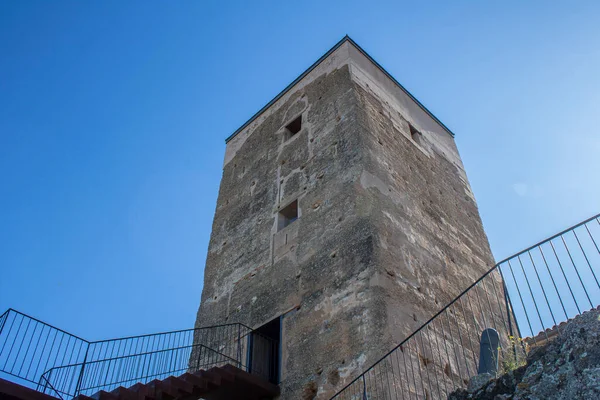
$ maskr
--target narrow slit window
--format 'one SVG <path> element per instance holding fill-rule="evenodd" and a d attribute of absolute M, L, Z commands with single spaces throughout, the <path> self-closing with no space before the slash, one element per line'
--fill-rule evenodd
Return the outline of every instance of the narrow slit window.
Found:
<path fill-rule="evenodd" d="M 279 211 L 278 218 L 278 231 L 286 227 L 298 219 L 298 201 L 294 199 L 294 201 Z"/>
<path fill-rule="evenodd" d="M 413 126 L 409 124 L 409 127 L 412 140 L 417 143 L 420 144 L 421 140 L 421 133 Z"/>
<path fill-rule="evenodd" d="M 286 139 L 290 139 L 292 137 L 300 131 L 302 127 L 302 115 L 300 115 L 292 121 L 285 127 L 286 131 Z"/>

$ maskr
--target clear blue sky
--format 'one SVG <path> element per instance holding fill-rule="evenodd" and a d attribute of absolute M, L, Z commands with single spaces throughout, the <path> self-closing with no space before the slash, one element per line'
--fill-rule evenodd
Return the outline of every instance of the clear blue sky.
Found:
<path fill-rule="evenodd" d="M 219 183 L 226 138 L 344 35 L 349 34 L 454 132 L 497 260 L 600 211 L 600 22 L 599 1 L 552 2 L 398 2 L 293 2 L 101 1 L 4 1 L 0 2 L 0 311 L 11 306 L 89 339 L 95 339 L 192 327 L 200 298 L 204 264 Z"/>

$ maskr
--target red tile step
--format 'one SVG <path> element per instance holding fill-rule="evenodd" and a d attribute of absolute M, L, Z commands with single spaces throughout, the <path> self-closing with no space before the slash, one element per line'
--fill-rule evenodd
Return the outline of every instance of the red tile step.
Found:
<path fill-rule="evenodd" d="M 138 383 L 128 388 L 120 387 L 115 389 L 110 392 L 100 391 L 91 396 L 78 395 L 74 400 L 196 400 L 200 397 L 207 400 L 230 400 L 234 399 L 253 400 L 262 400 L 272 398 L 278 395 L 280 391 L 278 386 L 267 382 L 263 379 L 231 365 L 226 365 L 222 367 L 217 367 L 192 373 L 188 372 L 176 377 L 172 376 L 162 380 L 154 380 L 145 384 Z"/>

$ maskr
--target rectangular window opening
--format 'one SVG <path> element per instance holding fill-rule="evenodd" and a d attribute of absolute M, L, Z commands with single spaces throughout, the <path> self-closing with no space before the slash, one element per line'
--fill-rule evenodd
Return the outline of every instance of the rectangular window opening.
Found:
<path fill-rule="evenodd" d="M 292 137 L 300 131 L 302 127 L 302 115 L 300 115 L 291 122 L 285 127 L 286 131 L 286 140 L 291 138 Z"/>
<path fill-rule="evenodd" d="M 409 127 L 412 140 L 417 143 L 420 144 L 421 140 L 421 134 L 415 127 L 410 124 L 409 123 Z"/>
<path fill-rule="evenodd" d="M 278 216 L 278 231 L 286 227 L 298 219 L 298 201 L 294 199 L 294 201 L 279 211 Z"/>

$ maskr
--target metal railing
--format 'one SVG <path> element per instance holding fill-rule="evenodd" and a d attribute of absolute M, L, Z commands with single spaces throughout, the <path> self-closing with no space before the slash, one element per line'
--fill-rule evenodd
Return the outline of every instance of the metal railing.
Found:
<path fill-rule="evenodd" d="M 147 383 L 156 379 L 163 379 L 173 375 L 204 370 L 229 364 L 270 381 L 274 359 L 272 351 L 265 353 L 264 349 L 275 349 L 277 342 L 240 324 L 230 324 L 214 327 L 196 329 L 196 338 L 204 336 L 207 345 L 197 343 L 157 350 L 153 346 L 139 353 L 125 352 L 112 354 L 124 354 L 96 360 L 56 367 L 47 371 L 40 377 L 39 390 L 62 399 L 67 399 L 81 394 L 90 396 L 101 390 L 110 391 L 120 386 L 126 387 L 138 383 Z M 145 339 L 158 337 L 166 334 L 144 335 Z M 126 338 L 108 342 L 128 341 L 136 338 Z M 255 343 L 262 343 L 258 348 Z M 193 335 L 188 335 L 191 341 Z"/>
<path fill-rule="evenodd" d="M 243 324 L 236 323 L 90 342 L 13 309 L 10 309 L 0 316 L 0 376 L 5 373 L 18 383 L 61 398 L 74 397 L 79 394 L 93 394 L 89 391 L 112 389 L 125 383 L 144 382 L 187 370 L 193 371 L 229 363 L 275 383 L 277 375 L 273 371 L 276 360 L 278 342 L 262 335 Z"/>
<path fill-rule="evenodd" d="M 467 385 L 470 378 L 478 374 L 480 336 L 484 330 L 491 328 L 497 331 L 500 341 L 496 362 L 499 375 L 524 365 L 528 345 L 534 346 L 548 342 L 550 335 L 560 331 L 558 324 L 600 304 L 600 227 L 599 214 L 512 256 L 497 264 L 418 329 L 337 393 L 331 399 L 446 399 L 451 392 Z"/>
<path fill-rule="evenodd" d="M 240 339 L 253 331 L 250 327 L 238 323 L 227 324 L 181 330 L 152 334 L 141 335 L 121 338 L 90 342 L 89 350 L 85 361 L 90 362 L 126 356 L 172 349 L 201 344 L 214 349 L 233 359 L 240 359 L 238 344 Z"/>
<path fill-rule="evenodd" d="M 101 390 L 110 391 L 120 386 L 128 387 L 138 383 L 147 383 L 156 379 L 162 380 L 170 376 L 180 375 L 186 372 L 193 372 L 227 364 L 240 365 L 240 362 L 201 344 L 163 350 L 159 350 L 89 362 L 52 368 L 42 375 L 40 384 L 42 392 L 65 399 L 71 398 L 80 394 L 91 396 Z M 188 364 L 193 351 L 199 355 L 199 361 L 192 367 Z"/>
<path fill-rule="evenodd" d="M 339 399 L 447 398 L 447 394 L 466 385 L 471 377 L 477 374 L 479 334 L 489 328 L 495 329 L 500 335 L 499 357 L 500 373 L 522 364 L 527 350 L 522 338 L 531 337 L 531 345 L 548 340 L 548 328 L 560 329 L 558 324 L 600 304 L 600 215 L 596 215 L 497 264 L 433 317 L 334 396 Z M 278 342 L 262 335 L 239 323 L 90 342 L 15 310 L 10 309 L 0 316 L 0 373 L 7 374 L 31 387 L 62 397 L 73 396 L 101 388 L 113 388 L 124 383 L 143 382 L 186 370 L 192 371 L 221 363 L 230 363 L 276 383 L 277 371 Z"/>
<path fill-rule="evenodd" d="M 32 387 L 36 387 L 43 372 L 54 366 L 82 362 L 89 346 L 89 342 L 85 340 L 39 320 L 9 308 L 0 318 L 0 372 L 9 375 L 19 383 Z"/>

